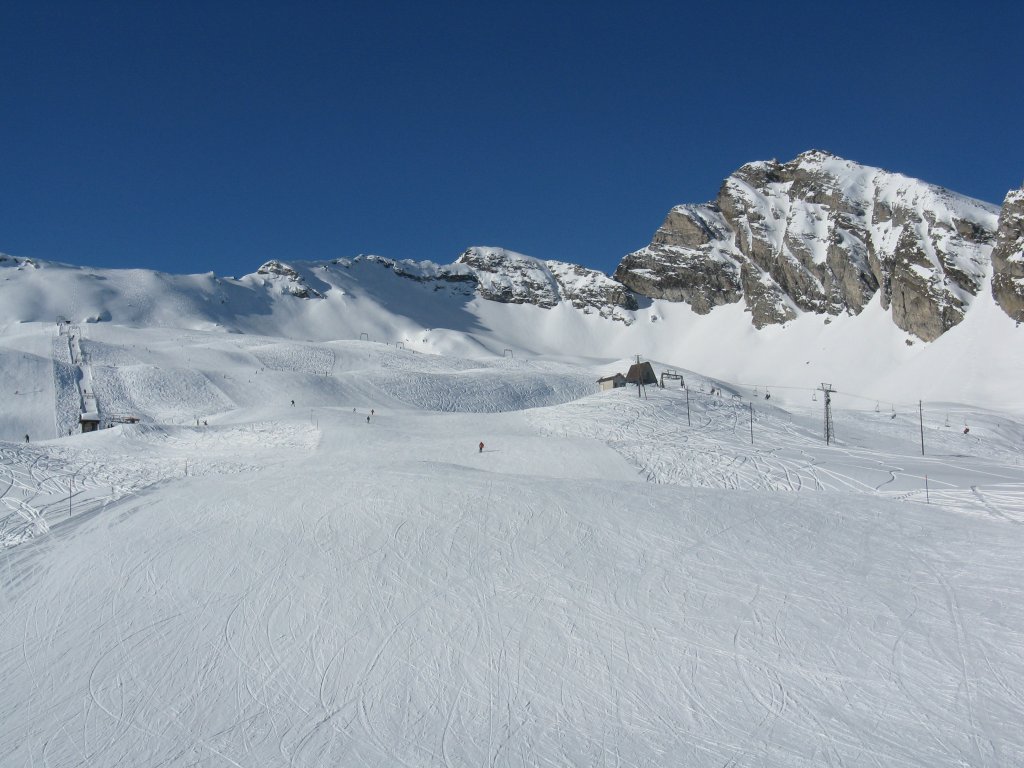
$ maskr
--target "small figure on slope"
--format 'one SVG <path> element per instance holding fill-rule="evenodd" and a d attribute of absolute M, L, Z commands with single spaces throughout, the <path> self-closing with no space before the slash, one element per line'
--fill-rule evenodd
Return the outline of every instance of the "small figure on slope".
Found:
<path fill-rule="evenodd" d="M 479 451 L 481 454 L 484 448 L 484 443 L 481 441 L 479 444 Z"/>

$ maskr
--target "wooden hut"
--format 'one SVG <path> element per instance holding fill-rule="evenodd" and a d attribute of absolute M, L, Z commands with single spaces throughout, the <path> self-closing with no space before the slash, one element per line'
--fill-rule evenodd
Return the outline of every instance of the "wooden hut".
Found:
<path fill-rule="evenodd" d="M 631 365 L 625 377 L 626 383 L 638 385 L 655 385 L 659 382 L 650 362 L 643 362 Z"/>

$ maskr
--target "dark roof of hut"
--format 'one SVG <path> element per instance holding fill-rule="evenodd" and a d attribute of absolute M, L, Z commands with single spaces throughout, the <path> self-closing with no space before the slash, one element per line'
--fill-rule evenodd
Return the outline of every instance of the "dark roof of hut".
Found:
<path fill-rule="evenodd" d="M 638 384 L 657 384 L 657 378 L 650 362 L 644 362 L 631 365 L 626 375 L 626 379 L 627 383 Z"/>

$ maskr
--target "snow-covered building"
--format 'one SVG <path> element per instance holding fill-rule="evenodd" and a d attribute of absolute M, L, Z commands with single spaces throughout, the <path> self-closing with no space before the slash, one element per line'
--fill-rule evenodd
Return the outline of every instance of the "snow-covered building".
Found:
<path fill-rule="evenodd" d="M 598 379 L 596 383 L 597 383 L 600 391 L 604 391 L 625 386 L 627 378 L 620 373 L 615 373 L 615 374 Z"/>

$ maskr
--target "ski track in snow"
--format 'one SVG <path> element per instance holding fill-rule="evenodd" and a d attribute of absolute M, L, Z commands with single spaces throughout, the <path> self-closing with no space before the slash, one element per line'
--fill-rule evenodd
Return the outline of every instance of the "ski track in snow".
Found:
<path fill-rule="evenodd" d="M 257 471 L 258 465 L 236 460 L 237 452 L 270 447 L 286 450 L 307 450 L 316 444 L 317 436 L 304 424 L 253 423 L 244 427 L 211 428 L 147 427 L 121 428 L 124 442 L 114 453 L 79 450 L 50 443 L 23 447 L 0 443 L 0 547 L 14 546 L 50 529 L 51 522 L 95 511 L 157 483 L 177 478 Z M 146 455 L 156 449 L 160 454 Z"/>
<path fill-rule="evenodd" d="M 929 431 L 935 455 L 915 456 L 913 439 L 885 414 L 836 414 L 846 437 L 826 448 L 812 418 L 755 403 L 752 446 L 748 403 L 691 391 L 689 426 L 683 390 L 619 391 L 584 397 L 595 377 L 579 368 L 538 362 L 448 360 L 374 346 L 335 345 L 330 354 L 231 339 L 218 350 L 190 347 L 189 356 L 228 354 L 237 366 L 221 376 L 265 376 L 275 407 L 227 416 L 209 427 L 160 425 L 154 418 L 78 440 L 0 445 L 0 765 L 461 766 L 1007 766 L 1024 764 L 1024 526 L 1024 472 L 998 444 L 981 455 L 957 434 Z M 299 374 L 362 398 L 357 376 L 364 355 L 382 392 L 370 423 L 365 402 L 318 408 L 315 419 L 285 404 Z M 94 350 L 93 370 L 134 368 L 146 350 Z M 619 478 L 565 477 L 569 452 Z M 186 402 L 205 402 L 207 387 L 170 375 Z M 925 473 L 932 483 L 928 505 L 921 485 Z"/>
<path fill-rule="evenodd" d="M 617 393 L 608 400 L 590 397 L 559 408 L 532 411 L 532 421 L 543 434 L 558 437 L 580 437 L 604 441 L 637 467 L 638 474 L 649 482 L 712 488 L 774 491 L 850 491 L 920 501 L 998 516 L 1015 523 L 1024 523 L 1024 466 L 961 455 L 919 456 L 845 444 L 823 446 L 821 437 L 804 423 L 795 423 L 791 415 L 776 408 L 754 409 L 753 426 L 748 403 L 735 399 L 691 392 L 689 426 L 684 391 L 653 389 L 647 399 Z M 962 435 L 928 435 L 947 451 Z M 874 442 L 876 446 L 891 440 L 884 429 Z M 997 448 L 993 454 L 996 461 L 1012 458 Z M 924 475 L 930 475 L 930 489 L 925 488 Z M 888 426 L 886 417 L 875 422 Z M 904 449 L 908 430 L 903 429 Z"/>

